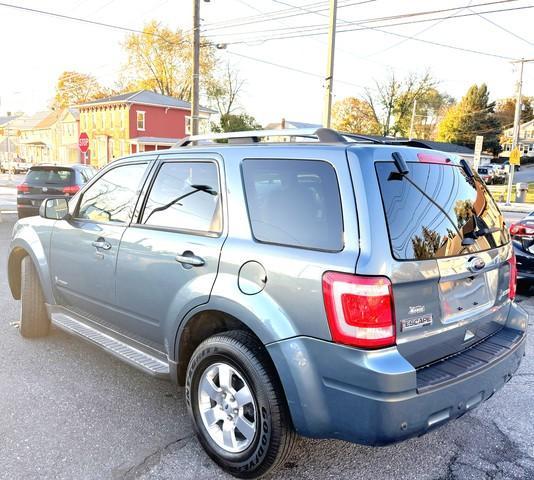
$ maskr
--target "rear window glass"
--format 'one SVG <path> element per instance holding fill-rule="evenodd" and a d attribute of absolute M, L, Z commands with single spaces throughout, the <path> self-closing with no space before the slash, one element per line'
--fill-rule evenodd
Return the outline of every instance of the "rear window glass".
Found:
<path fill-rule="evenodd" d="M 53 168 L 32 168 L 26 175 L 24 183 L 31 185 L 69 185 L 74 184 L 74 174 L 71 169 Z"/>
<path fill-rule="evenodd" d="M 396 259 L 403 260 L 442 258 L 466 254 L 486 250 L 504 245 L 509 241 L 509 236 L 504 224 L 504 220 L 489 192 L 479 178 L 470 179 L 460 166 L 408 162 L 409 170 L 408 179 L 400 179 L 393 162 L 377 162 L 376 167 L 393 254 Z M 472 241 L 472 245 L 462 245 L 464 238 Z"/>
<path fill-rule="evenodd" d="M 326 162 L 301 160 L 251 160 L 243 161 L 243 176 L 251 225 L 254 237 L 261 242 L 330 251 L 340 251 L 343 247 L 343 227 L 339 189 L 336 175 L 332 166 Z"/>

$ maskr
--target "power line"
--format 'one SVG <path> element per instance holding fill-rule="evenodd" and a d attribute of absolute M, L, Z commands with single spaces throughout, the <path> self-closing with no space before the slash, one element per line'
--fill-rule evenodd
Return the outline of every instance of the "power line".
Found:
<path fill-rule="evenodd" d="M 122 31 L 157 37 L 171 44 L 180 45 L 184 43 L 190 43 L 190 41 L 185 39 L 180 42 L 172 42 L 168 40 L 163 36 L 156 33 L 146 32 L 145 31 L 123 26 L 111 24 L 94 20 L 62 14 L 55 12 L 47 11 L 0 2 L 0 7 L 4 7 L 41 15 L 58 18 L 66 20 L 79 22 Z"/>
<path fill-rule="evenodd" d="M 323 35 L 326 33 L 326 26 L 322 25 L 318 27 L 312 26 L 304 26 L 292 27 L 290 32 L 286 34 L 282 32 L 279 36 L 273 35 L 266 37 L 253 37 L 249 39 L 236 40 L 232 42 L 225 42 L 229 44 L 261 42 L 271 40 L 278 40 L 291 38 L 308 37 Z M 430 22 L 437 20 L 446 20 L 452 18 L 450 15 L 442 17 L 414 20 L 379 25 L 376 27 L 364 24 L 375 22 L 375 19 L 366 20 L 355 22 L 346 22 L 345 27 L 341 26 L 337 29 L 339 33 L 366 30 L 374 28 L 384 28 Z M 480 15 L 480 13 L 488 14 L 519 10 L 534 8 L 533 4 L 528 6 L 515 7 L 472 13 L 458 14 L 453 17 L 458 18 Z M 224 33 L 217 35 L 217 39 L 221 36 L 235 35 L 244 35 L 250 33 L 275 32 L 281 30 L 287 30 L 287 28 L 278 28 L 259 31 Z M 345 28 L 351 25 L 364 25 L 357 28 Z M 215 35 L 206 35 L 206 37 L 215 37 Z M 453 10 L 460 10 L 460 7 Z"/>
<path fill-rule="evenodd" d="M 407 13 L 388 16 L 376 17 L 354 21 L 341 19 L 338 20 L 346 25 L 344 26 L 355 25 L 360 25 L 374 22 L 378 22 L 402 19 L 448 12 L 457 10 L 463 7 L 459 6 L 457 7 Z M 218 28 L 206 28 L 206 31 L 210 31 L 219 30 L 223 28 L 230 28 L 239 27 L 250 24 L 268 22 L 278 20 L 278 18 L 270 18 L 265 16 L 259 16 L 252 21 L 240 22 L 236 18 L 236 24 Z M 303 6 L 294 6 L 294 8 L 305 12 L 308 14 L 314 14 L 323 17 L 329 16 L 322 12 L 328 10 L 328 6 L 317 10 L 312 10 Z M 488 2 L 484 2 L 473 5 L 469 5 L 473 8 L 506 3 L 515 2 L 519 0 L 496 0 Z M 306 25 L 305 28 L 310 30 L 323 29 L 327 27 L 323 24 L 315 24 L 313 25 Z M 366 3 L 370 0 L 342 5 L 338 5 L 338 9 L 342 7 L 352 6 Z M 298 16 L 296 13 L 279 18 L 284 18 Z M 274 31 L 283 29 L 270 29 L 262 31 Z M 222 33 L 218 35 L 228 35 Z M 302 26 L 295 28 L 304 28 Z M 253 31 L 258 33 L 258 30 Z M 291 5 L 289 3 L 284 4 Z"/>
<path fill-rule="evenodd" d="M 392 24 L 380 25 L 375 27 L 371 26 L 366 26 L 357 28 L 345 29 L 342 28 L 338 29 L 338 33 L 342 33 L 369 30 L 373 30 L 406 39 L 434 45 L 446 48 L 498 58 L 509 60 L 513 60 L 515 58 L 482 51 L 445 44 L 429 40 L 419 39 L 414 36 L 404 35 L 382 29 L 396 26 L 407 25 L 437 20 L 438 19 L 434 18 Z M 279 36 L 273 36 L 262 38 L 255 38 L 238 40 L 231 42 L 224 42 L 228 45 L 243 44 L 249 44 L 259 42 L 264 43 L 268 41 L 317 36 L 325 34 L 327 32 L 309 32 L 299 33 L 298 30 L 292 34 Z M 529 6 L 518 7 L 482 12 L 483 13 L 497 13 L 505 11 L 513 11 L 534 8 L 534 4 Z M 452 18 L 456 18 L 478 15 L 473 13 L 468 14 L 458 15 Z M 451 17 L 444 17 L 441 19 L 447 19 Z"/>
<path fill-rule="evenodd" d="M 298 73 L 318 78 L 324 81 L 324 75 L 312 72 L 281 64 L 277 63 L 267 60 L 227 50 L 228 54 L 239 57 L 249 60 L 273 66 Z M 342 80 L 336 80 L 336 82 L 363 89 L 366 87 L 354 83 Z"/>
<path fill-rule="evenodd" d="M 507 33 L 520 40 L 523 41 L 532 46 L 534 46 L 534 43 L 530 41 L 510 30 L 509 30 L 503 26 L 498 24 L 487 18 L 480 13 L 476 12 L 473 12 L 477 15 L 482 19 Z"/>
<path fill-rule="evenodd" d="M 266 16 L 266 15 L 254 17 L 247 21 L 243 21 L 239 22 L 239 19 L 236 19 L 233 24 L 220 26 L 214 25 L 206 25 L 206 27 L 210 27 L 203 31 L 212 31 L 243 26 L 253 24 L 280 20 L 282 19 L 294 17 L 298 15 L 302 17 L 303 13 L 299 13 L 299 10 L 304 10 L 306 15 L 329 10 L 328 6 L 319 8 L 316 10 L 310 10 L 303 7 L 294 6 L 295 12 L 292 11 L 294 9 L 289 9 L 285 12 L 291 11 L 293 12 L 278 16 Z M 377 0 L 359 0 L 361 1 L 337 5 L 338 9 L 346 7 L 359 5 L 376 1 Z M 516 0 L 507 0 L 510 1 L 518 1 Z"/>

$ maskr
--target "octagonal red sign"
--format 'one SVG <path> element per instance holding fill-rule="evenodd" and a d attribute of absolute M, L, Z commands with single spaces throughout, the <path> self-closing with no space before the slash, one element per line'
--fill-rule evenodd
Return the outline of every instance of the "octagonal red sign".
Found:
<path fill-rule="evenodd" d="M 89 147 L 89 138 L 87 134 L 88 133 L 82 132 L 79 136 L 79 140 L 78 142 L 79 148 L 82 153 L 86 153 L 88 151 Z"/>

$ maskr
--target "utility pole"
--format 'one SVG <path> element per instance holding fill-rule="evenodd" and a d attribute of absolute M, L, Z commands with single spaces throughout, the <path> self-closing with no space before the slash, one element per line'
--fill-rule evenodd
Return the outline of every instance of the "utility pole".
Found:
<path fill-rule="evenodd" d="M 520 63 L 519 76 L 517 84 L 515 111 L 511 151 L 518 147 L 520 132 L 520 123 L 522 99 L 522 86 L 524 63 L 534 62 L 534 59 L 522 59 L 511 63 Z M 509 176 L 506 206 L 511 204 L 511 197 L 515 165 L 510 163 L 510 167 Z"/>
<path fill-rule="evenodd" d="M 410 125 L 409 141 L 413 139 L 413 135 L 414 125 L 416 113 L 416 106 L 417 102 L 414 98 L 412 114 Z"/>
<path fill-rule="evenodd" d="M 191 114 L 191 131 L 192 135 L 197 135 L 199 128 L 199 72 L 200 50 L 200 0 L 193 0 L 193 51 L 192 55 L 193 71 L 192 91 Z"/>
<path fill-rule="evenodd" d="M 328 45 L 327 72 L 325 80 L 325 92 L 323 114 L 323 126 L 330 129 L 331 123 L 331 115 L 333 91 L 334 60 L 335 50 L 336 25 L 337 17 L 337 0 L 330 0 L 330 7 Z"/>

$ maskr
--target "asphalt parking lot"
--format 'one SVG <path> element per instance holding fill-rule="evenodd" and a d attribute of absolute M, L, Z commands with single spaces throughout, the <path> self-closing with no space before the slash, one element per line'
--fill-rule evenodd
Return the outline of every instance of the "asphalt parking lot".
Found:
<path fill-rule="evenodd" d="M 18 303 L 11 298 L 6 282 L 6 255 L 13 217 L 5 216 L 0 226 L 0 479 L 162 479 L 227 478 L 204 453 L 194 436 L 183 400 L 183 390 L 177 390 L 169 383 L 148 377 L 92 346 L 56 330 L 46 339 L 27 341 L 20 336 L 15 324 L 18 319 Z M 297 479 L 454 479 L 534 479 L 534 347 L 531 341 L 519 372 L 505 387 L 486 403 L 460 419 L 422 437 L 389 447 L 369 448 L 338 441 L 300 440 L 292 458 L 272 478 Z M 531 313 L 530 328 L 534 325 L 534 297 L 523 291 L 520 301 Z"/>

